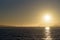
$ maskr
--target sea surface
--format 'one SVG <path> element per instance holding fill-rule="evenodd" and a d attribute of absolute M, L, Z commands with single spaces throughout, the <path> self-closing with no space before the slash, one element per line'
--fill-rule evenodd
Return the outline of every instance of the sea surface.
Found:
<path fill-rule="evenodd" d="M 60 40 L 60 27 L 49 27 L 49 29 L 47 29 L 44 27 L 0 27 L 0 40 Z"/>

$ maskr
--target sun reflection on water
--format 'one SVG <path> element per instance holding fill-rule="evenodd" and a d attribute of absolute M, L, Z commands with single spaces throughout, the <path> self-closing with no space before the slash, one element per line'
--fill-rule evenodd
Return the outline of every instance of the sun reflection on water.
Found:
<path fill-rule="evenodd" d="M 52 40 L 51 36 L 50 27 L 45 27 L 45 36 L 44 40 Z"/>

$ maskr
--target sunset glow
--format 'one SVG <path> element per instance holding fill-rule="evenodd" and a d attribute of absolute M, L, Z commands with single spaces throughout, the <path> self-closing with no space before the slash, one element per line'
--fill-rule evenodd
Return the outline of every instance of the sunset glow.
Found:
<path fill-rule="evenodd" d="M 46 23 L 51 21 L 51 15 L 47 14 L 45 16 L 44 14 L 44 19 Z"/>
<path fill-rule="evenodd" d="M 0 11 L 1 9 L 0 16 L 0 25 L 4 25 L 13 26 L 46 26 L 44 25 L 48 26 L 52 25 L 50 26 L 56 26 L 54 25 L 59 26 L 60 26 L 60 8 L 59 10 L 60 6 L 60 2 L 57 0 L 23 0 L 25 1 L 21 0 L 13 0 L 15 1 L 11 0 L 7 1 L 9 0 L 0 0 L 1 4 L 0 2 L 1 6 L 0 9 L 1 7 Z"/>
<path fill-rule="evenodd" d="M 51 29 L 49 27 L 45 27 L 46 31 L 47 30 Z"/>

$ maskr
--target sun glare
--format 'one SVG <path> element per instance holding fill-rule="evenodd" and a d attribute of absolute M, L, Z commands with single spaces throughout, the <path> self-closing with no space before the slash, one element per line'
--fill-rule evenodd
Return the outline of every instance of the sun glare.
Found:
<path fill-rule="evenodd" d="M 49 22 L 51 20 L 51 16 L 47 14 L 47 15 L 44 16 L 44 20 L 47 22 Z"/>
<path fill-rule="evenodd" d="M 52 17 L 51 13 L 45 13 L 43 16 L 43 25 L 46 26 L 51 26 L 52 21 Z"/>
<path fill-rule="evenodd" d="M 51 29 L 49 27 L 45 27 L 46 31 L 47 30 Z"/>

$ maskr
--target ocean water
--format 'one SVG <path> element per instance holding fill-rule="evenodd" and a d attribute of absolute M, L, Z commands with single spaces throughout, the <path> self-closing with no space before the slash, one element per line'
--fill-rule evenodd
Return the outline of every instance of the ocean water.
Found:
<path fill-rule="evenodd" d="M 6 27 L 1 27 L 0 30 L 0 40 L 60 40 L 60 27 L 51 27 L 47 28 L 43 27 L 8 27 L 10 28 Z"/>

